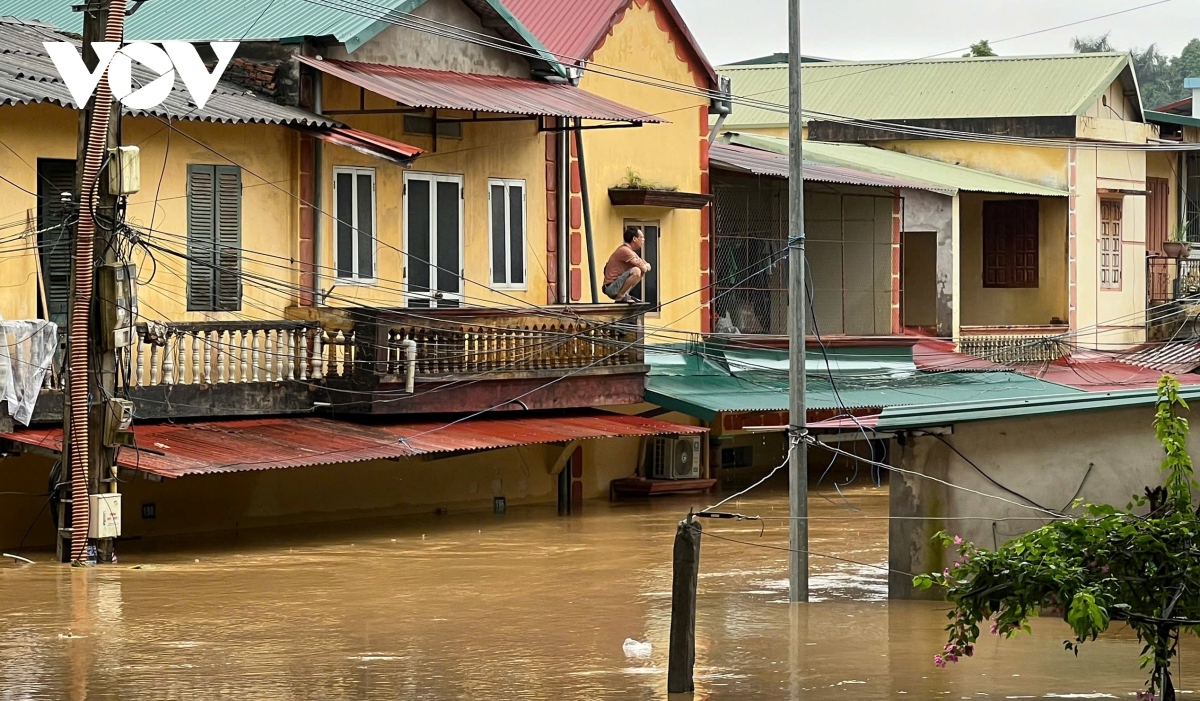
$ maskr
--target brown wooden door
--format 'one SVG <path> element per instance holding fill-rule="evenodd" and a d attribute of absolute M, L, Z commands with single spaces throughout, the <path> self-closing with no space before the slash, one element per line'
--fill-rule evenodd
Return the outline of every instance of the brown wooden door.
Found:
<path fill-rule="evenodd" d="M 1147 201 L 1147 255 L 1151 257 L 1165 257 L 1163 245 L 1169 238 L 1170 184 L 1168 178 L 1146 178 L 1148 194 Z M 1151 263 L 1148 267 L 1148 292 L 1150 300 L 1163 300 L 1168 298 L 1170 279 L 1167 265 L 1161 260 L 1157 264 Z"/>

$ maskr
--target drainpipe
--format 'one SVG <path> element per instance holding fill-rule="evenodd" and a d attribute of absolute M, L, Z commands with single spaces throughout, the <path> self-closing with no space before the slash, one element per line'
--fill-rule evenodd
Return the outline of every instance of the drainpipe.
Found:
<path fill-rule="evenodd" d="M 570 221 L 570 190 L 569 167 L 570 160 L 569 131 L 565 128 L 566 118 L 560 118 L 556 123 L 558 128 L 555 134 L 558 141 L 558 191 L 559 199 L 558 226 L 558 261 L 559 271 L 558 300 L 559 304 L 567 304 L 570 299 L 569 292 L 570 286 L 569 243 Z"/>
<path fill-rule="evenodd" d="M 585 163 L 582 127 L 582 119 L 576 117 L 574 131 L 581 185 L 581 192 L 587 251 L 589 266 L 591 300 L 593 304 L 599 303 L 596 261 L 594 245 L 592 219 Z"/>
<path fill-rule="evenodd" d="M 323 140 L 313 138 L 313 188 L 312 207 L 314 228 L 312 233 L 313 259 L 312 287 L 314 308 L 322 305 L 324 301 L 321 290 L 322 244 L 321 233 L 323 229 L 322 206 L 323 178 Z M 323 105 L 322 71 L 313 70 L 314 80 L 313 88 L 314 92 L 313 105 L 315 114 L 322 115 Z"/>

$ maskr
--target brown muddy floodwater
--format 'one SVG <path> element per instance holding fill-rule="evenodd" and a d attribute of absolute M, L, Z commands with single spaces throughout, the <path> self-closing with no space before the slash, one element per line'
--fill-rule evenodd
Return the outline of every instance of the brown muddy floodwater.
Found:
<path fill-rule="evenodd" d="M 120 565 L 84 570 L 49 564 L 0 564 L 0 699 L 541 699 L 665 699 L 671 547 L 676 522 L 698 497 L 623 504 L 588 503 L 583 517 L 557 518 L 552 508 L 512 508 L 506 515 L 470 514 L 379 521 L 188 540 L 122 543 Z M 1128 698 L 1142 685 L 1136 640 L 1119 630 L 1072 657 L 1061 648 L 1069 629 L 1060 620 L 1035 620 L 1033 636 L 984 639 L 975 656 L 941 671 L 930 662 L 943 643 L 944 604 L 886 601 L 886 573 L 867 567 L 813 557 L 813 604 L 786 603 L 786 552 L 705 538 L 702 549 L 697 634 L 697 699 L 857 699 Z M 846 494 L 857 512 L 814 495 L 811 549 L 874 565 L 886 564 L 886 486 L 853 488 Z M 758 523 L 705 522 L 706 531 L 758 544 L 786 545 L 786 520 L 771 520 L 760 538 Z M 779 516 L 786 512 L 786 495 L 776 492 L 742 500 L 737 511 Z M 1195 645 L 1187 642 L 1178 680 L 1183 689 L 1191 689 Z M 649 658 L 627 658 L 621 649 L 626 637 L 651 642 Z"/>

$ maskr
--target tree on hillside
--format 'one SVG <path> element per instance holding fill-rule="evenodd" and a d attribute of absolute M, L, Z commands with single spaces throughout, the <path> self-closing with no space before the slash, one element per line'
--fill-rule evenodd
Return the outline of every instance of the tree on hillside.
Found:
<path fill-rule="evenodd" d="M 1186 96 L 1182 90 L 1182 80 L 1194 77 L 1200 77 L 1200 39 L 1194 38 L 1184 47 L 1180 55 L 1171 59 L 1171 64 L 1180 82 L 1180 98 Z"/>
<path fill-rule="evenodd" d="M 971 45 L 969 53 L 963 55 L 963 57 L 992 57 L 997 55 L 990 46 L 988 40 L 984 39 L 976 43 Z"/>
<path fill-rule="evenodd" d="M 1087 53 L 1110 52 L 1115 51 L 1109 40 L 1109 33 L 1097 36 L 1076 37 L 1071 40 L 1072 48 L 1076 53 Z"/>
<path fill-rule="evenodd" d="M 1131 49 L 1132 62 L 1142 95 L 1143 106 L 1148 109 L 1156 108 L 1187 96 L 1183 86 L 1183 80 L 1188 77 L 1200 77 L 1200 39 L 1193 39 L 1183 50 L 1180 56 L 1172 57 L 1163 54 L 1154 43 L 1143 50 Z M 1071 42 L 1073 50 L 1079 53 L 1111 52 L 1118 50 L 1111 44 L 1108 33 L 1097 36 L 1074 37 Z"/>

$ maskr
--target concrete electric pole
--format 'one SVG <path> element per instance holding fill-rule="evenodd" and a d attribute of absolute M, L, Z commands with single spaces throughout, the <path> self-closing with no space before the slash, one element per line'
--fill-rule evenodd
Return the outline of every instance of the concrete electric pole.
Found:
<path fill-rule="evenodd" d="M 801 79 L 802 69 L 801 46 L 801 0 L 789 0 L 789 302 L 789 366 L 790 406 L 789 445 L 795 444 L 789 454 L 789 497 L 790 501 L 789 560 L 789 589 L 791 602 L 806 602 L 808 598 L 808 536 L 806 412 L 805 397 L 806 319 L 807 307 L 804 217 L 804 202 Z"/>
<path fill-rule="evenodd" d="M 117 196 L 109 192 L 109 178 L 103 177 L 106 167 L 119 167 L 109 161 L 111 150 L 118 145 L 120 111 L 106 79 L 101 79 L 90 102 L 81 108 L 76 184 L 79 206 L 74 243 L 68 323 L 66 402 L 64 413 L 63 454 L 70 485 L 69 500 L 65 500 L 59 514 L 58 560 L 77 562 L 87 560 L 92 496 L 117 492 L 115 448 L 105 444 L 105 420 L 109 410 L 108 399 L 115 397 L 117 365 L 111 330 L 93 322 L 95 312 L 116 300 L 103 298 L 97 287 L 96 271 L 106 264 L 117 263 Z M 90 0 L 84 3 L 82 57 L 89 71 L 94 71 L 99 60 L 92 48 L 93 42 L 122 42 L 126 0 Z M 95 540 L 97 562 L 111 562 L 113 538 L 99 538 Z M 64 517 L 69 505 L 69 529 Z M 107 502 L 99 501 L 103 508 L 112 508 Z"/>

